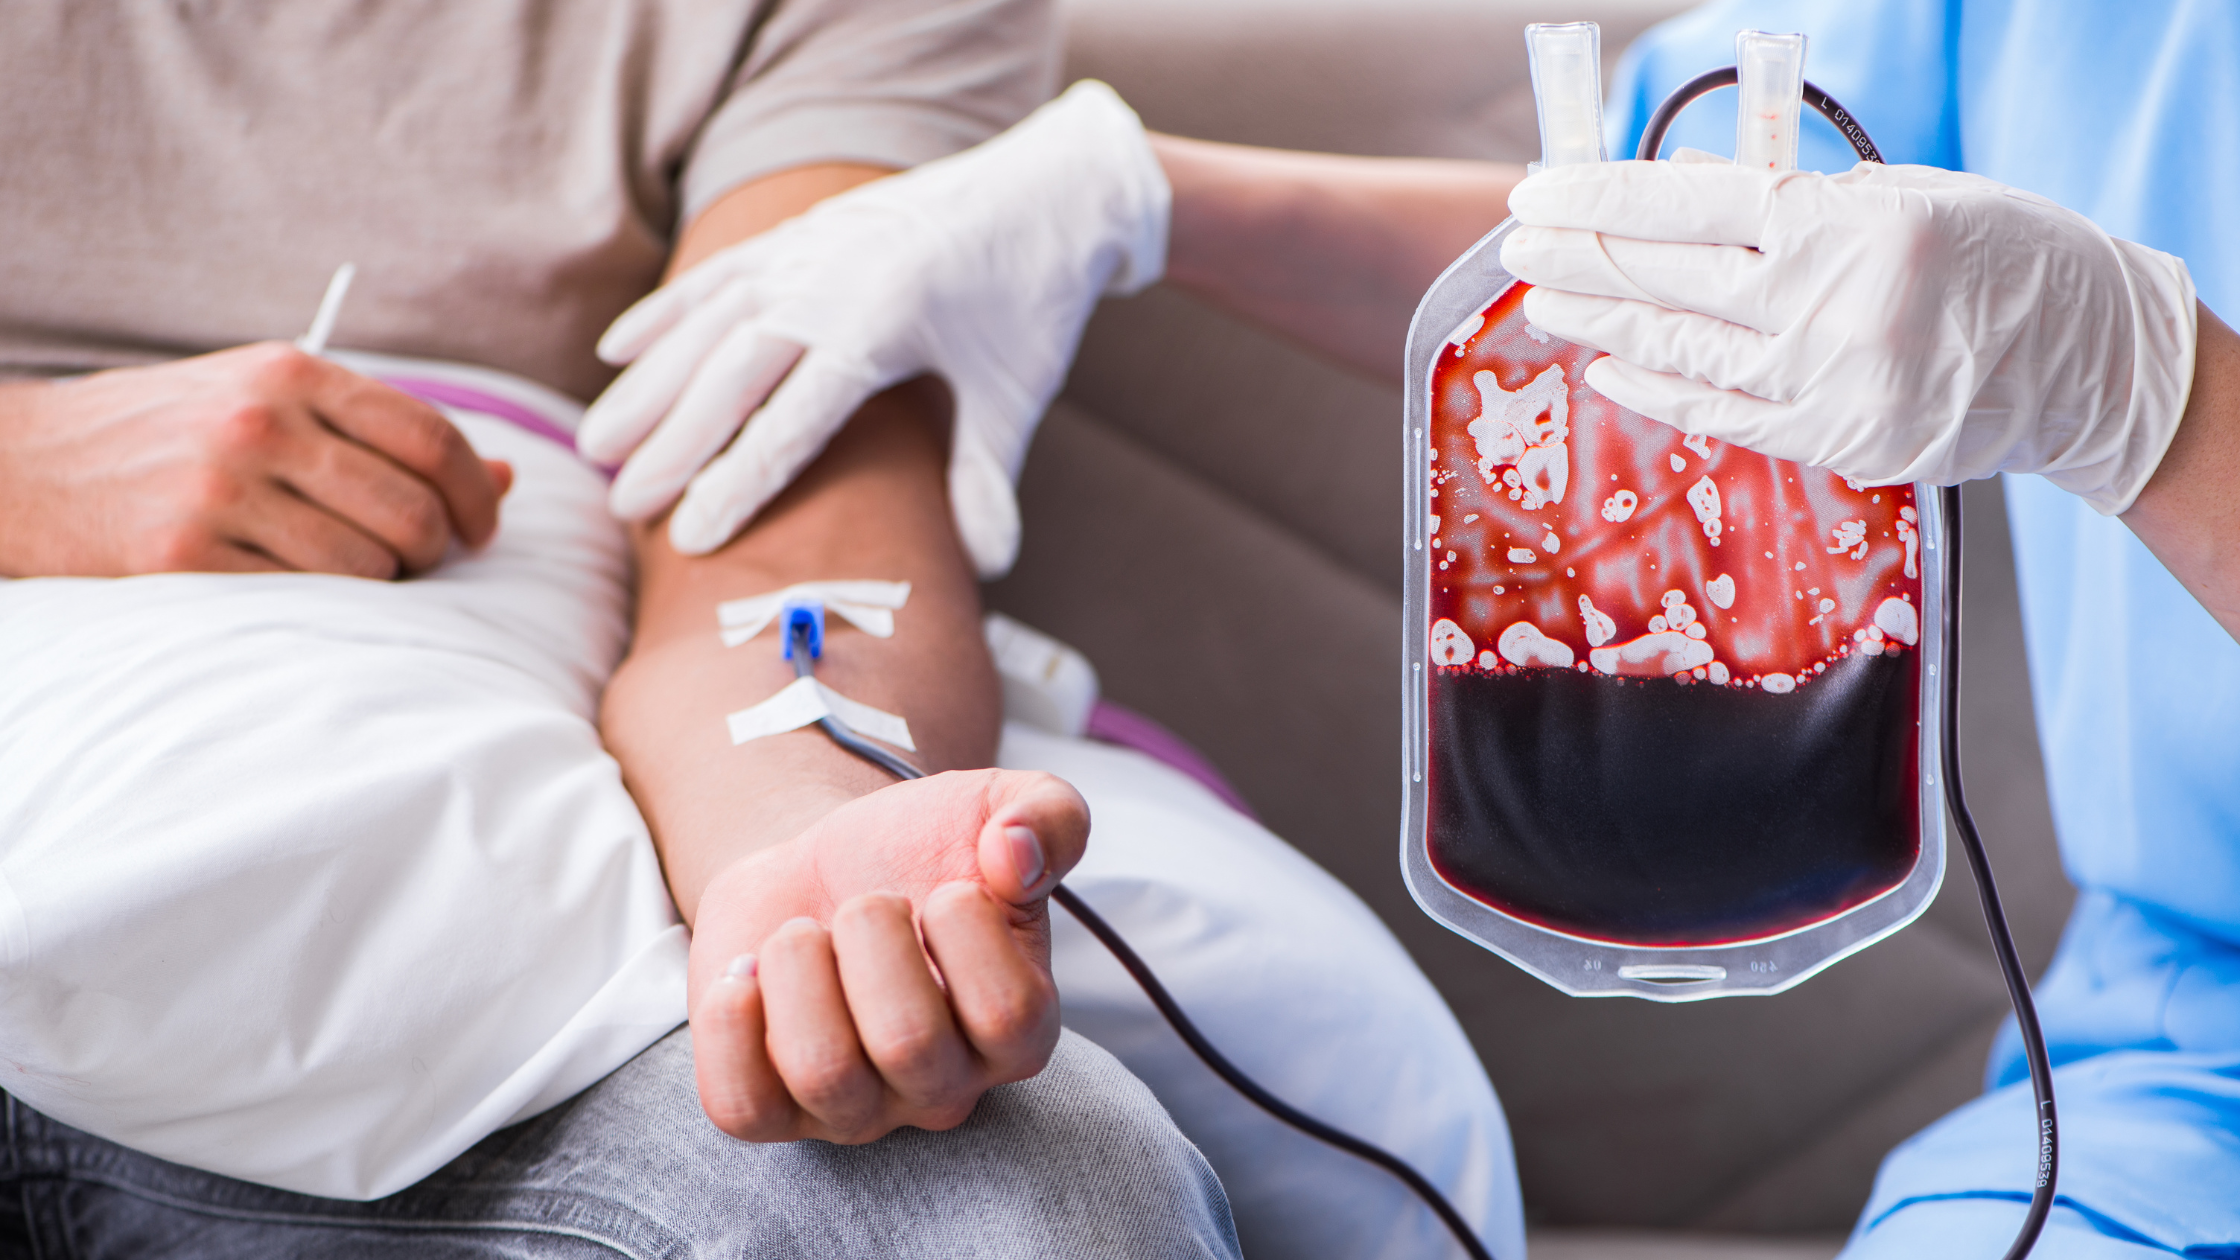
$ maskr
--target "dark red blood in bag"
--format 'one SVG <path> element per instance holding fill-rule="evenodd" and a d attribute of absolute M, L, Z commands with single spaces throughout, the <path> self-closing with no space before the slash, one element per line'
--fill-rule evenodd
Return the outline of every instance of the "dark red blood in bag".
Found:
<path fill-rule="evenodd" d="M 1903 883 L 1919 854 L 1919 521 L 1910 487 L 1850 487 L 1837 476 L 1695 437 L 1621 409 L 1582 383 L 1582 370 L 1600 354 L 1546 336 L 1525 321 L 1516 284 L 1442 350 L 1432 379 L 1430 858 L 1456 890 L 1515 917 L 1587 938 L 1648 945 L 1707 945 L 1773 936 L 1826 920 Z"/>
<path fill-rule="evenodd" d="M 1550 669 L 1498 675 L 1460 669 L 1440 671 L 1432 687 L 1431 829 L 1433 865 L 1456 889 L 1519 918 L 1578 936 L 1642 945 L 1713 945 L 1777 935 L 1833 916 L 1902 883 L 1915 861 L 1917 684 L 1911 657 L 1845 660 L 1803 692 L 1779 696 L 1741 687 L 1684 689 L 1669 680 L 1630 682 Z"/>

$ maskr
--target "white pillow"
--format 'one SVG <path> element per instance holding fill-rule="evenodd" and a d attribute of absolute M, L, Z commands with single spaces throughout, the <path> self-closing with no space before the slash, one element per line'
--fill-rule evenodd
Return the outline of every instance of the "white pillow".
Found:
<path fill-rule="evenodd" d="M 336 577 L 192 575 L 0 582 L 0 1086 L 46 1115 L 155 1156 L 251 1181 L 334 1198 L 376 1198 L 416 1182 L 491 1132 L 575 1095 L 683 1021 L 686 946 L 644 824 L 594 726 L 598 694 L 627 644 L 630 573 L 625 536 L 604 510 L 604 480 L 559 443 L 483 414 L 452 413 L 476 449 L 517 469 L 494 544 L 415 580 L 388 584 Z M 448 365 L 406 364 L 412 375 L 477 385 L 572 432 L 578 408 L 527 383 Z"/>

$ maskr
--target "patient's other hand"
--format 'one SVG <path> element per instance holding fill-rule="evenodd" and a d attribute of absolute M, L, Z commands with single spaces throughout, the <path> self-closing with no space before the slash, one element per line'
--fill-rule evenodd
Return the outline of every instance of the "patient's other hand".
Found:
<path fill-rule="evenodd" d="M 709 1117 L 726 1133 L 751 1141 L 868 1142 L 905 1125 L 939 1131 L 962 1123 L 988 1088 L 1039 1073 L 1058 1041 L 1060 1006 L 1049 968 L 1048 893 L 1084 852 L 1089 826 L 1087 805 L 1069 785 L 1047 774 L 982 769 L 896 784 L 841 806 L 792 842 L 756 853 L 715 877 L 699 901 L 691 961 L 691 1018 L 700 1095 Z"/>
<path fill-rule="evenodd" d="M 10 576 L 112 576 L 171 571 L 307 571 L 386 579 L 433 567 L 455 537 L 472 548 L 484 544 L 496 530 L 498 501 L 512 483 L 509 465 L 481 459 L 439 411 L 405 394 L 282 343 L 264 343 L 154 366 L 113 370 L 65 381 L 0 386 L 0 572 Z"/>

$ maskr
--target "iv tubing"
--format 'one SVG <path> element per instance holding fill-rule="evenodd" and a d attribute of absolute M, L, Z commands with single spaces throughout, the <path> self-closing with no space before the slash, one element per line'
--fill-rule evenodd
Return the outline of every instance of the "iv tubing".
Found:
<path fill-rule="evenodd" d="M 1435 1213 L 1472 1260 L 1494 1260 L 1460 1214 L 1430 1182 L 1398 1156 L 1322 1122 L 1284 1103 L 1225 1058 L 1193 1023 L 1147 965 L 1117 932 L 1075 893 L 1060 882 L 1050 896 L 1083 924 L 1131 975 L 1182 1040 L 1221 1079 L 1278 1120 L 1314 1138 L 1381 1167 L 1405 1183 Z M 924 771 L 859 735 L 829 715 L 817 723 L 839 746 L 904 780 L 924 778 Z M 805 621 L 785 625 L 797 677 L 813 677 L 815 664 L 808 643 L 809 627 Z"/>
<path fill-rule="evenodd" d="M 2025 972 L 2008 928 L 1987 855 L 1964 797 L 1957 726 L 1960 699 L 1959 668 L 1962 517 L 1961 492 L 1956 485 L 1938 490 L 1946 523 L 1943 560 L 1948 594 L 1943 613 L 1946 646 L 1941 758 L 1947 799 L 1979 891 L 1985 922 L 2017 1018 L 2038 1117 L 2038 1156 L 2035 1187 L 2025 1219 L 2005 1259 L 2020 1260 L 2031 1252 L 2053 1205 L 2058 1168 L 2058 1134 L 2050 1061 Z"/>
<path fill-rule="evenodd" d="M 1704 73 L 1677 88 L 1656 110 L 1644 131 L 1642 143 L 1636 155 L 1639 160 L 1653 160 L 1658 157 L 1665 135 L 1682 108 L 1697 98 L 1717 88 L 1736 85 L 1739 81 L 1738 68 L 1730 66 Z M 1802 99 L 1838 128 L 1863 161 L 1883 161 L 1879 151 L 1853 116 L 1823 90 L 1807 80 L 1802 85 Z"/>
<path fill-rule="evenodd" d="M 1980 835 L 1966 804 L 1962 782 L 1957 726 L 1959 698 L 1962 504 L 1958 487 L 1943 487 L 1937 492 L 1945 523 L 1942 561 L 1947 580 L 1942 630 L 1945 650 L 1941 728 L 1945 796 L 1977 886 L 1988 933 L 2017 1019 L 2036 1106 L 2038 1155 L 2035 1184 L 2024 1221 L 2005 1255 L 2005 1260 L 2022 1260 L 2031 1253 L 2054 1203 L 2058 1169 L 2058 1132 L 2051 1066 L 2024 968 L 2015 948 Z M 1654 161 L 1673 120 L 1684 107 L 1707 92 L 1738 83 L 1738 69 L 1729 67 L 1701 74 L 1674 91 L 1656 110 L 1643 134 L 1637 157 Z M 1854 118 L 1822 90 L 1806 80 L 1802 86 L 1802 99 L 1838 127 L 1863 161 L 1882 162 L 1882 156 Z"/>

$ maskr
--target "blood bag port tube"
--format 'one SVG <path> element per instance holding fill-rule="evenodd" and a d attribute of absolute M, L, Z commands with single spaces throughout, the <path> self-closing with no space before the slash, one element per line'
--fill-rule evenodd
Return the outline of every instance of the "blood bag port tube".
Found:
<path fill-rule="evenodd" d="M 1778 171 L 1796 169 L 1806 36 L 1745 30 L 1735 37 L 1739 94 L 1735 164 L 1756 169 Z"/>
<path fill-rule="evenodd" d="M 1596 352 L 1555 339 L 1524 318 L 1524 287 L 1498 265 L 1510 221 L 1463 254 L 1425 295 L 1408 343 L 1403 873 L 1414 897 L 1432 917 L 1569 994 L 1676 1001 L 1783 990 L 1912 921 L 1934 895 L 1945 869 L 1935 691 L 1943 664 L 1940 500 L 1920 487 L 1869 487 L 1678 431 L 1621 409 L 1583 383 Z M 1586 23 L 1529 31 L 1546 166 L 1601 159 L 1598 38 Z M 1752 32 L 1740 38 L 1738 147 L 1752 163 L 1793 167 L 1803 39 Z"/>
<path fill-rule="evenodd" d="M 1597 23 L 1587 21 L 1556 24 L 1530 24 L 1525 29 L 1542 146 L 1542 158 L 1534 169 L 1605 160 L 1602 120 L 1599 29 Z"/>

